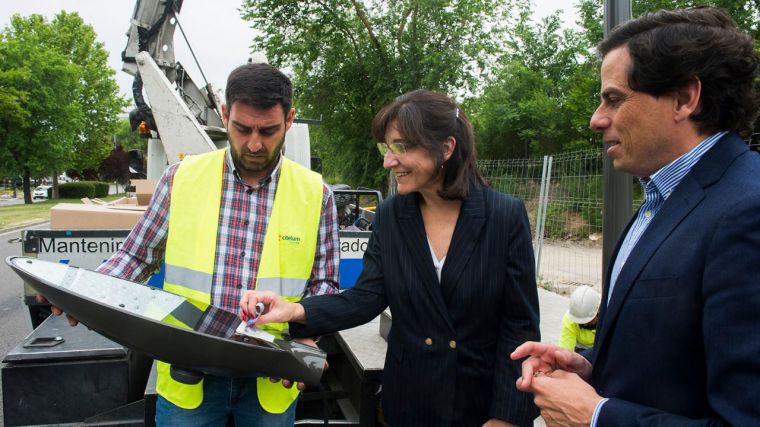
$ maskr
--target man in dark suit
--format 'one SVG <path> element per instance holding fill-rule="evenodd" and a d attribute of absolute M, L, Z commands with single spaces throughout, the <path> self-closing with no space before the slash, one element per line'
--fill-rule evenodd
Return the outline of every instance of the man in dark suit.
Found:
<path fill-rule="evenodd" d="M 647 197 L 618 244 L 606 279 L 594 348 L 581 356 L 548 344 L 526 342 L 512 354 L 512 359 L 526 358 L 517 389 L 532 392 L 548 425 L 622 426 L 760 425 L 760 199 L 760 156 L 748 149 L 741 136 L 748 137 L 758 113 L 758 97 L 755 87 L 759 62 L 750 37 L 739 31 L 727 13 L 713 7 L 651 13 L 616 28 L 597 48 L 603 57 L 601 103 L 591 119 L 591 127 L 603 133 L 607 153 L 613 158 L 615 168 L 639 177 Z"/>

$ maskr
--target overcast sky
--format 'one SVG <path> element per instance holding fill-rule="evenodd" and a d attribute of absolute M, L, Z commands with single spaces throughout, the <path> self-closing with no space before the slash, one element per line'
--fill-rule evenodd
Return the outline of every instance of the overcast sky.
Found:
<path fill-rule="evenodd" d="M 200 63 L 206 78 L 218 88 L 223 89 L 228 74 L 232 69 L 246 61 L 250 54 L 249 44 L 255 32 L 240 17 L 239 9 L 241 2 L 237 0 L 185 0 L 179 15 L 180 22 Z M 93 26 L 99 40 L 109 52 L 109 64 L 116 72 L 116 78 L 120 86 L 122 95 L 131 98 L 132 77 L 121 71 L 121 53 L 125 48 L 127 39 L 126 35 L 134 9 L 135 1 L 125 0 L 6 0 L 0 10 L 0 27 L 5 28 L 9 24 L 11 16 L 17 13 L 25 16 L 35 13 L 44 15 L 49 19 L 62 10 L 78 12 L 85 22 Z M 175 33 L 175 56 L 189 71 L 196 84 L 203 85 L 203 80 L 178 29 Z M 564 9 L 563 19 L 567 25 L 575 22 L 573 1 L 551 0 L 538 0 L 537 17 L 546 15 L 558 9 Z"/>

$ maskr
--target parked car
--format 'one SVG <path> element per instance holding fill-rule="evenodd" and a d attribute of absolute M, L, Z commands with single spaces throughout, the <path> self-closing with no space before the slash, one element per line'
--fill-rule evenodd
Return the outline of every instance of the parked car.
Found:
<path fill-rule="evenodd" d="M 52 188 L 52 186 L 48 185 L 40 185 L 34 189 L 32 197 L 33 200 L 40 199 L 44 200 L 48 198 L 48 189 Z"/>

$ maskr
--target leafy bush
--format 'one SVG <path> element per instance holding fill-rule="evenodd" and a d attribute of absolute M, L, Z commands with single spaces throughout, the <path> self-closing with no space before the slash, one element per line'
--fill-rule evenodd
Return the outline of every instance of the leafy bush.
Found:
<path fill-rule="evenodd" d="M 109 193 L 109 189 L 110 187 L 109 183 L 99 182 L 94 182 L 95 193 L 95 197 L 98 198 L 107 197 Z"/>
<path fill-rule="evenodd" d="M 566 225 L 568 218 L 568 210 L 566 206 L 559 204 L 549 203 L 547 209 L 546 218 L 544 228 L 544 237 L 551 239 L 559 239 L 568 237 L 567 234 Z"/>
<path fill-rule="evenodd" d="M 91 198 L 95 198 L 95 187 L 92 182 L 72 182 L 59 185 L 59 197 L 64 198 L 77 199 L 85 197 Z"/>

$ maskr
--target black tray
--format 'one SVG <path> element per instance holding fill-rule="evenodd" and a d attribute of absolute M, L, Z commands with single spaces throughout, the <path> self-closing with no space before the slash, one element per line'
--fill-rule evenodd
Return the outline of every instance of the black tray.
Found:
<path fill-rule="evenodd" d="M 326 352 L 282 337 L 274 337 L 256 329 L 246 328 L 236 314 L 152 287 L 72 266 L 26 257 L 10 256 L 5 262 L 31 286 L 55 305 L 88 327 L 118 343 L 178 367 L 199 371 L 207 374 L 237 377 L 265 376 L 291 379 L 315 386 L 319 383 L 325 364 Z M 193 329 L 185 329 L 166 322 L 173 318 L 184 319 L 186 324 Z"/>

